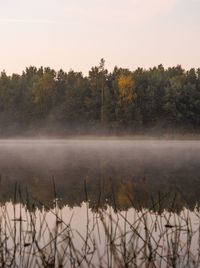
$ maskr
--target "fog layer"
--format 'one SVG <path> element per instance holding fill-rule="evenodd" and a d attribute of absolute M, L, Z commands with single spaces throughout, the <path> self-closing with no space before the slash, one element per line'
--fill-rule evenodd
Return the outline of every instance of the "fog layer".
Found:
<path fill-rule="evenodd" d="M 52 177 L 55 182 L 58 197 L 63 199 L 63 204 L 76 205 L 80 204 L 85 198 L 84 185 L 86 185 L 90 200 L 95 201 L 98 197 L 100 191 L 102 204 L 111 197 L 111 192 L 115 192 L 117 202 L 119 206 L 126 206 L 127 202 L 121 197 L 127 194 L 136 199 L 144 200 L 144 192 L 149 197 L 154 197 L 160 192 L 178 192 L 186 204 L 193 206 L 199 201 L 200 179 L 199 171 L 200 167 L 200 142 L 196 141 L 166 141 L 122 140 L 10 140 L 0 140 L 0 169 L 2 189 L 1 196 L 3 202 L 13 198 L 14 186 L 16 182 L 20 184 L 22 188 L 26 188 L 31 196 L 35 196 L 43 201 L 49 202 L 53 199 L 52 182 Z"/>

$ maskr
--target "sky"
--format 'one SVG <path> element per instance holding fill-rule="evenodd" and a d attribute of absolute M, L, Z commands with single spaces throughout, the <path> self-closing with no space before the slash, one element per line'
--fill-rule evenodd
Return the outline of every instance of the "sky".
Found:
<path fill-rule="evenodd" d="M 180 64 L 186 69 L 200 67 L 200 0 L 8 0 L 0 2 L 0 71 L 5 70 L 8 74 L 15 73 L 21 73 L 27 66 L 48 66 L 57 70 L 61 69 L 68 70 L 81 71 L 86 75 L 92 66 L 97 66 L 103 57 L 106 62 L 106 67 L 111 72 L 115 65 L 133 70 L 139 67 L 148 68 L 162 64 L 166 67 L 173 66 Z"/>

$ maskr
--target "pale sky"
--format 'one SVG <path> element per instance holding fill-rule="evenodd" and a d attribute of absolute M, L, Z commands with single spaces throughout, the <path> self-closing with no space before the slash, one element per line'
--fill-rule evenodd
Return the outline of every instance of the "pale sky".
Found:
<path fill-rule="evenodd" d="M 1 0 L 0 5 L 0 71 L 5 70 L 8 74 L 15 73 L 20 73 L 27 67 L 31 65 L 38 66 L 48 66 L 57 70 L 61 68 L 68 72 L 70 68 L 76 71 L 81 71 L 86 75 L 92 66 L 97 65 L 102 57 L 106 60 L 106 66 L 111 72 L 115 65 L 133 70 L 138 67 L 150 68 L 161 63 L 166 67 L 180 64 L 186 69 L 200 67 L 200 0 Z"/>

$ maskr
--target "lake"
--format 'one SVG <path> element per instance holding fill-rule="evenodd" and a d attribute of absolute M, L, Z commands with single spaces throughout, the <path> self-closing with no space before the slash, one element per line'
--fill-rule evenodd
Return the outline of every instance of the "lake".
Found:
<path fill-rule="evenodd" d="M 36 265 L 54 265 L 49 267 L 58 267 L 60 257 L 65 267 L 144 267 L 148 264 L 166 267 L 174 264 L 178 267 L 187 267 L 198 262 L 199 247 L 198 240 L 200 192 L 200 141 L 182 141 L 103 139 L 76 139 L 58 140 L 0 140 L 0 164 L 1 186 L 0 190 L 2 237 L 8 241 L 6 246 L 12 254 L 9 258 L 4 251 L 3 257 L 13 261 L 11 266 Z M 18 261 L 13 260 L 19 255 Z"/>

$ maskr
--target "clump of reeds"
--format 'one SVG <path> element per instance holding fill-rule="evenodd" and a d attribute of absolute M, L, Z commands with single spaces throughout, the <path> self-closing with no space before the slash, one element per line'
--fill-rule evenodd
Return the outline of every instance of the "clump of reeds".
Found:
<path fill-rule="evenodd" d="M 75 216 L 72 211 L 71 215 L 65 214 L 65 210 L 59 207 L 59 201 L 56 195 L 56 188 L 53 181 L 53 187 L 55 196 L 53 209 L 49 207 L 33 197 L 31 202 L 27 194 L 27 206 L 21 206 L 24 202 L 20 187 L 16 184 L 14 196 L 14 203 L 8 203 L 1 205 L 0 224 L 0 267 L 111 267 L 198 267 L 200 258 L 200 211 L 196 208 L 193 213 L 187 209 L 178 214 L 173 210 L 174 205 L 174 201 L 171 202 L 171 207 L 167 210 L 158 211 L 162 200 L 154 201 L 152 205 L 152 209 L 146 209 L 142 208 L 139 210 L 132 208 L 126 211 L 117 211 L 110 206 L 105 209 L 100 207 L 98 203 L 94 209 L 89 208 L 90 203 L 88 197 L 86 183 L 85 186 L 86 201 L 82 204 L 82 210 L 85 210 L 84 220 L 81 216 L 79 220 L 80 228 L 74 228 L 73 221 Z M 37 209 L 37 205 L 44 206 L 41 210 Z M 19 200 L 17 205 L 15 200 Z M 157 210 L 153 209 L 158 206 Z"/>

